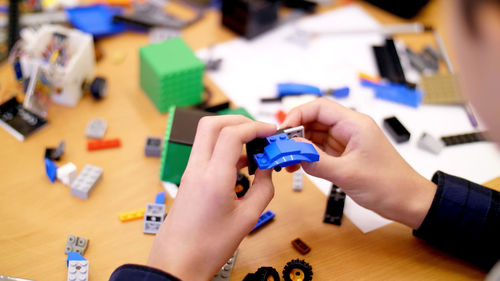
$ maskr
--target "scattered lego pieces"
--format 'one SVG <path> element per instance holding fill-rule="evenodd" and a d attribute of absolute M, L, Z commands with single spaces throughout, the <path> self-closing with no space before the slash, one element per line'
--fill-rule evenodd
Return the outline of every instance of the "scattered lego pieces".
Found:
<path fill-rule="evenodd" d="M 311 281 L 313 276 L 312 267 L 306 262 L 303 260 L 298 259 L 290 261 L 286 265 L 282 273 L 283 275 L 283 279 L 286 281 L 294 281 L 298 280 L 305 281 Z"/>
<path fill-rule="evenodd" d="M 87 249 L 89 240 L 88 239 L 69 234 L 67 238 L 67 242 L 66 244 L 64 253 L 67 254 L 70 252 L 75 252 L 80 254 L 83 255 Z"/>
<path fill-rule="evenodd" d="M 430 135 L 426 133 L 423 133 L 419 139 L 417 145 L 420 148 L 427 151 L 437 155 L 441 152 L 445 145 L 444 144 L 440 139 L 437 139 Z"/>
<path fill-rule="evenodd" d="M 119 214 L 119 218 L 121 222 L 125 222 L 138 219 L 143 218 L 145 213 L 145 208 L 140 209 L 126 212 L 123 212 Z"/>
<path fill-rule="evenodd" d="M 260 267 L 255 273 L 251 273 L 247 274 L 243 281 L 278 281 L 280 280 L 280 276 L 278 272 L 272 267 Z"/>
<path fill-rule="evenodd" d="M 311 143 L 297 142 L 288 138 L 287 134 L 283 133 L 284 134 L 274 135 L 266 138 L 269 144 L 264 149 L 264 153 L 255 154 L 254 157 L 259 169 L 269 169 L 273 168 L 278 171 L 285 167 L 299 163 L 303 161 L 310 162 L 314 162 L 319 161 L 319 154 Z"/>
<path fill-rule="evenodd" d="M 149 234 L 156 234 L 164 220 L 164 216 L 166 208 L 167 207 L 163 204 L 148 203 L 146 206 L 146 211 L 144 217 L 143 232 Z"/>
<path fill-rule="evenodd" d="M 165 192 L 161 192 L 157 194 L 155 198 L 155 204 L 165 204 L 165 198 L 166 194 Z"/>
<path fill-rule="evenodd" d="M 271 221 L 275 216 L 275 213 L 269 210 L 265 212 L 260 216 L 256 225 L 250 232 L 251 233 L 252 233 L 263 226 L 264 225 Z"/>
<path fill-rule="evenodd" d="M 238 172 L 237 175 L 237 179 L 235 189 L 236 194 L 238 198 L 240 198 L 244 196 L 248 190 L 250 186 L 250 183 L 248 178 L 243 174 Z"/>
<path fill-rule="evenodd" d="M 120 139 L 116 138 L 114 139 L 108 139 L 104 140 L 104 139 L 91 140 L 87 142 L 87 150 L 90 151 L 112 148 L 116 148 L 121 146 L 121 142 Z"/>
<path fill-rule="evenodd" d="M 101 119 L 94 119 L 89 122 L 85 133 L 88 138 L 102 139 L 104 137 L 107 127 L 107 123 L 105 120 Z"/>
<path fill-rule="evenodd" d="M 67 280 L 70 281 L 88 281 L 89 269 L 89 262 L 86 260 L 82 261 L 78 260 L 71 260 L 73 261 L 69 261 L 68 268 L 68 276 Z"/>
<path fill-rule="evenodd" d="M 70 190 L 72 195 L 84 199 L 88 199 L 90 193 L 94 190 L 102 176 L 103 170 L 102 168 L 90 165 L 87 164 L 75 180 L 71 185 Z"/>
<path fill-rule="evenodd" d="M 64 185 L 68 186 L 72 186 L 71 185 L 76 178 L 77 176 L 77 167 L 72 163 L 70 162 L 62 166 L 57 169 L 57 179 L 61 181 Z"/>
<path fill-rule="evenodd" d="M 303 190 L 303 171 L 300 167 L 298 170 L 293 173 L 292 186 L 293 191 L 297 191 L 298 192 Z"/>
<path fill-rule="evenodd" d="M 291 242 L 291 243 L 296 250 L 300 252 L 300 253 L 304 255 L 310 252 L 311 250 L 311 248 L 307 245 L 299 238 L 296 239 Z"/>
<path fill-rule="evenodd" d="M 46 148 L 45 153 L 45 158 L 47 158 L 54 161 L 59 161 L 61 157 L 64 153 L 65 149 L 65 141 L 61 141 L 57 148 Z"/>
<path fill-rule="evenodd" d="M 202 77 L 204 66 L 203 62 L 196 57 L 193 52 L 181 38 L 174 38 L 163 42 L 149 45 L 141 48 L 139 52 L 140 62 L 140 83 L 141 87 L 156 107 L 160 113 L 166 112 L 171 105 L 182 106 L 188 106 L 198 104 L 202 101 L 202 94 L 203 88 L 202 81 Z"/>
<path fill-rule="evenodd" d="M 57 170 L 58 168 L 56 164 L 51 160 L 47 158 L 44 159 L 46 173 L 51 183 L 54 183 L 57 177 Z"/>
<path fill-rule="evenodd" d="M 445 136 L 441 137 L 441 140 L 444 142 L 445 146 L 449 146 L 458 145 L 477 142 L 486 141 L 485 135 L 484 137 L 485 132 L 472 132 L 474 133 L 461 134 L 457 135 Z"/>
<path fill-rule="evenodd" d="M 86 260 L 80 253 L 76 252 L 68 252 L 67 257 L 67 267 L 69 266 L 69 262 L 72 261 L 84 261 Z"/>
<path fill-rule="evenodd" d="M 333 184 L 330 193 L 328 200 L 323 222 L 337 225 L 341 225 L 341 222 L 343 215 L 344 206 L 346 195 L 339 187 Z"/>
<path fill-rule="evenodd" d="M 400 143 L 407 142 L 410 138 L 410 133 L 403 125 L 395 116 L 387 118 L 383 120 L 383 126 L 396 143 Z"/>
<path fill-rule="evenodd" d="M 235 260 L 238 252 L 238 248 L 234 253 L 233 255 L 228 261 L 219 271 L 211 280 L 212 281 L 219 281 L 230 280 L 230 278 L 234 265 Z"/>
<path fill-rule="evenodd" d="M 162 150 L 163 144 L 163 139 L 161 138 L 152 137 L 148 137 L 146 141 L 145 148 L 145 155 L 151 157 L 161 157 Z"/>

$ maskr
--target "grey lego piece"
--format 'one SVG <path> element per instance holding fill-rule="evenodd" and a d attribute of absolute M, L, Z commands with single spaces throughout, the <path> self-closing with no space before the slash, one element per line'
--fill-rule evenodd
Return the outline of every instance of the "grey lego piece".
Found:
<path fill-rule="evenodd" d="M 238 248 L 234 253 L 233 255 L 228 261 L 220 270 L 211 280 L 212 281 L 228 281 L 230 278 L 234 265 L 235 261 L 238 251 Z"/>
<path fill-rule="evenodd" d="M 299 127 L 288 128 L 283 130 L 284 133 L 291 139 L 295 137 L 299 137 L 303 138 L 305 137 L 304 128 L 303 126 L 297 126 Z"/>
<path fill-rule="evenodd" d="M 293 181 L 292 185 L 293 191 L 302 191 L 303 189 L 303 171 L 301 168 L 293 173 Z"/>
<path fill-rule="evenodd" d="M 163 204 L 149 203 L 146 205 L 146 209 L 144 217 L 143 232 L 149 234 L 156 234 L 162 224 L 164 220 L 164 216 L 166 209 L 166 205 Z"/>
<path fill-rule="evenodd" d="M 438 154 L 440 153 L 445 146 L 445 144 L 439 139 L 437 139 L 430 135 L 425 133 L 423 133 L 421 137 L 420 137 L 418 141 L 417 146 L 422 149 L 437 155 Z"/>
<path fill-rule="evenodd" d="M 88 199 L 90 194 L 97 185 L 102 176 L 103 170 L 102 168 L 90 165 L 87 164 L 78 176 L 71 185 L 70 190 L 72 195 L 84 199 Z"/>
<path fill-rule="evenodd" d="M 107 127 L 107 123 L 105 120 L 101 119 L 94 119 L 89 122 L 85 133 L 88 138 L 102 139 L 104 137 Z"/>
<path fill-rule="evenodd" d="M 152 137 L 148 137 L 146 141 L 145 150 L 145 154 L 146 156 L 155 157 L 161 157 L 161 155 L 163 144 L 163 139 L 161 138 Z"/>
<path fill-rule="evenodd" d="M 411 49 L 407 48 L 406 51 L 411 66 L 420 73 L 422 73 L 427 69 L 425 61 L 418 55 L 414 53 Z"/>
<path fill-rule="evenodd" d="M 66 246 L 65 247 L 65 251 L 64 251 L 66 255 L 70 252 L 76 252 L 81 254 L 82 255 L 84 254 L 88 246 L 88 239 L 69 234 L 67 240 Z"/>
<path fill-rule="evenodd" d="M 422 53 L 427 54 L 427 55 L 432 57 L 437 61 L 441 59 L 442 57 L 441 53 L 439 51 L 429 45 L 425 47 Z"/>
<path fill-rule="evenodd" d="M 88 281 L 89 279 L 89 262 L 86 260 L 70 260 L 68 263 L 68 272 L 67 281 Z"/>

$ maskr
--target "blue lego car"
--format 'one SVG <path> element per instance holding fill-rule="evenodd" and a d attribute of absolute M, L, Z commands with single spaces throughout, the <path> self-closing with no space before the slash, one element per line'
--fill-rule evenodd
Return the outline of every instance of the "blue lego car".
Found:
<path fill-rule="evenodd" d="M 253 155 L 259 169 L 269 169 L 273 168 L 277 171 L 281 170 L 281 168 L 300 163 L 301 161 L 312 162 L 319 161 L 319 154 L 311 143 L 296 142 L 290 138 L 284 133 L 275 135 L 266 138 L 269 144 L 264 149 L 264 153 L 260 153 Z"/>

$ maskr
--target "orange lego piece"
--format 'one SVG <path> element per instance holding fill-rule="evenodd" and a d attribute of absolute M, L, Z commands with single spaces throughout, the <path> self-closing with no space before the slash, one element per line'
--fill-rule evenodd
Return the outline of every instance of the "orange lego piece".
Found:
<path fill-rule="evenodd" d="M 359 77 L 361 80 L 365 80 L 375 83 L 379 83 L 381 79 L 380 77 L 372 76 L 362 72 L 359 73 Z"/>
<path fill-rule="evenodd" d="M 144 217 L 145 212 L 145 208 L 127 212 L 123 212 L 119 214 L 119 218 L 121 222 L 132 221 L 130 220 L 140 219 Z"/>
<path fill-rule="evenodd" d="M 110 148 L 120 147 L 121 145 L 120 139 L 110 139 L 106 140 L 102 139 L 97 139 L 99 140 L 94 140 L 88 141 L 87 146 L 87 150 L 91 151 L 94 150 Z"/>
<path fill-rule="evenodd" d="M 279 110 L 275 115 L 275 117 L 281 125 L 282 122 L 283 123 L 286 117 L 286 113 L 282 110 Z"/>

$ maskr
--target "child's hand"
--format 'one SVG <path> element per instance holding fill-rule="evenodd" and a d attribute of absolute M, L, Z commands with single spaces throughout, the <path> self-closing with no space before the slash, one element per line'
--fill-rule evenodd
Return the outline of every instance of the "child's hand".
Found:
<path fill-rule="evenodd" d="M 275 133 L 276 129 L 273 125 L 256 122 L 241 116 L 217 116 L 200 119 L 188 164 L 181 181 L 177 197 L 164 223 L 157 234 L 149 259 L 148 265 L 162 269 L 184 280 L 209 280 L 231 256 L 242 240 L 256 224 L 259 217 L 275 194 L 271 178 L 271 170 L 257 170 L 252 186 L 242 199 L 238 201 L 235 191 L 236 175 L 238 170 L 247 164 L 241 154 L 243 145 L 257 137 L 266 137 Z"/>
<path fill-rule="evenodd" d="M 308 163 L 303 162 L 302 166 L 307 173 L 331 181 L 340 187 L 354 200 L 359 204 L 389 218 L 405 224 L 415 229 L 419 227 L 430 207 L 436 190 L 436 186 L 421 176 L 412 169 L 398 153 L 387 139 L 373 119 L 366 115 L 348 109 L 334 102 L 321 98 L 293 109 L 288 115 L 281 127 L 291 127 L 304 125 L 307 139 L 319 148 L 320 162 Z"/>

